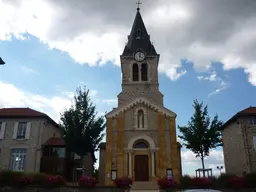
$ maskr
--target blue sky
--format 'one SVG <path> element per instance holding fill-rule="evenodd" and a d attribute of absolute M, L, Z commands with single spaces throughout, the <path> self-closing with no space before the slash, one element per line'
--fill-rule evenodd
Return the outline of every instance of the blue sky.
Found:
<path fill-rule="evenodd" d="M 5 15 L 6 20 L 14 19 L 14 27 L 6 24 L 5 31 L 0 36 L 0 55 L 7 64 L 0 67 L 0 86 L 1 90 L 0 99 L 0 106 L 9 107 L 28 106 L 47 113 L 57 121 L 59 117 L 59 112 L 65 107 L 69 107 L 72 96 L 78 86 L 84 85 L 91 90 L 91 95 L 99 113 L 103 114 L 116 106 L 117 95 L 121 90 L 121 72 L 118 57 L 122 52 L 135 15 L 133 4 L 130 12 L 122 13 L 126 15 L 121 17 L 127 24 L 118 24 L 118 18 L 113 19 L 111 27 L 106 29 L 101 35 L 93 34 L 97 27 L 77 28 L 79 39 L 75 39 L 71 32 L 58 30 L 56 26 L 61 25 L 59 21 L 51 25 L 50 20 L 39 20 L 48 30 L 36 31 L 38 25 L 33 26 L 20 27 L 23 22 L 12 15 Z M 256 106 L 256 96 L 255 83 L 256 76 L 254 72 L 256 58 L 252 58 L 246 50 L 253 41 L 244 42 L 230 40 L 232 35 L 235 37 L 241 34 L 236 29 L 229 37 L 222 37 L 220 42 L 211 39 L 215 35 L 209 36 L 206 29 L 199 39 L 189 33 L 184 34 L 183 39 L 189 38 L 194 40 L 189 43 L 182 40 L 178 41 L 179 35 L 170 31 L 176 38 L 170 38 L 170 47 L 163 42 L 168 40 L 169 36 L 156 33 L 157 29 L 161 28 L 161 22 L 157 22 L 149 18 L 150 13 L 155 14 L 154 9 L 150 6 L 145 12 L 145 21 L 156 49 L 161 56 L 159 78 L 160 90 L 164 95 L 164 105 L 177 114 L 177 125 L 186 125 L 193 112 L 192 104 L 194 99 L 198 99 L 208 105 L 211 118 L 217 113 L 220 119 L 225 121 L 239 111 L 250 106 Z M 193 174 L 195 169 L 201 166 L 199 159 L 195 160 L 194 155 L 183 148 L 182 156 L 184 173 Z M 183 10 L 182 14 L 177 13 L 170 18 L 166 18 L 165 22 L 170 22 L 170 25 L 176 25 L 167 19 L 174 18 L 178 15 L 188 23 L 188 21 L 196 26 L 198 20 L 188 20 L 190 7 L 185 7 L 185 0 L 183 4 L 173 3 L 177 5 L 175 10 Z M 216 166 L 223 165 L 223 157 L 221 148 L 212 152 L 206 163 L 216 171 Z M 23 1 L 22 9 L 32 11 L 24 17 L 32 18 L 37 13 L 28 6 L 36 6 Z M 229 50 L 231 46 L 240 47 L 245 47 L 243 51 L 238 50 L 239 62 Z M 0 5 L 11 7 L 14 11 L 19 7 L 0 1 Z M 196 52 L 188 51 L 194 44 L 199 48 Z M 103 28 L 104 20 L 94 21 L 102 24 L 98 27 Z M 64 15 L 64 9 L 54 14 Z M 211 6 L 206 3 L 205 8 L 210 10 Z M 49 1 L 45 6 L 54 7 Z M 212 40 L 215 44 L 211 45 L 207 42 Z M 42 15 L 38 13 L 37 18 L 41 19 Z M 213 19 L 208 22 L 215 23 Z M 104 17 L 99 14 L 98 18 Z M 251 28 L 248 23 L 247 29 Z M 210 64 L 210 61 L 217 61 Z M 113 29 L 113 26 L 119 27 Z"/>

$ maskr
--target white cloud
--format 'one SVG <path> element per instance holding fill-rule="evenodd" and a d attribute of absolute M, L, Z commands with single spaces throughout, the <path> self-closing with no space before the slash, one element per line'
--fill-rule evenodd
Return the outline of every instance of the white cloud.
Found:
<path fill-rule="evenodd" d="M 67 91 L 63 91 L 62 88 L 58 88 L 59 92 L 59 94 L 55 96 L 50 97 L 36 94 L 22 90 L 16 87 L 12 84 L 3 82 L 0 81 L 0 91 L 6 94 L 0 94 L 0 108 L 7 107 L 29 107 L 38 110 L 47 114 L 57 122 L 58 122 L 59 118 L 60 118 L 60 114 L 63 110 L 68 108 L 71 106 L 72 102 L 75 92 Z M 110 105 L 114 104 L 114 100 L 103 100 L 98 97 L 98 91 L 96 90 L 90 90 L 90 95 L 93 103 L 97 103 L 100 101 L 106 101 L 100 103 Z M 98 115 L 99 115 L 106 114 L 100 111 L 99 111 Z M 103 105 L 99 106 L 104 108 L 104 105 L 102 106 Z"/>
<path fill-rule="evenodd" d="M 215 81 L 217 80 L 217 75 L 216 71 L 212 71 L 210 74 L 210 76 L 198 76 L 199 81 L 200 80 L 204 80 Z"/>
<path fill-rule="evenodd" d="M 89 92 L 89 96 L 92 98 L 96 96 L 98 93 L 98 91 L 96 90 L 90 90 Z"/>
<path fill-rule="evenodd" d="M 30 73 L 38 75 L 40 74 L 33 69 L 23 65 L 22 64 L 21 69 L 22 71 L 26 73 Z"/>
<path fill-rule="evenodd" d="M 30 107 L 36 110 L 46 113 L 52 118 L 56 121 L 58 121 L 60 116 L 60 112 L 65 108 L 66 108 L 70 107 L 71 103 L 71 102 L 70 98 L 61 96 L 57 96 L 49 97 L 30 93 L 19 89 L 12 84 L 5 83 L 0 81 L 0 91 L 6 94 L 0 94 L 0 107 Z"/>
<path fill-rule="evenodd" d="M 105 99 L 107 100 L 102 100 L 102 102 L 107 104 L 110 105 L 116 105 L 117 103 L 117 99 Z"/>
<path fill-rule="evenodd" d="M 211 150 L 210 155 L 207 157 L 205 157 L 205 168 L 212 168 L 213 172 L 213 175 L 219 175 L 219 171 L 217 168 L 217 166 L 223 166 L 224 168 L 224 159 L 222 150 L 218 150 L 214 149 L 215 150 Z M 190 173 L 190 175 L 195 175 L 195 169 L 201 168 L 202 168 L 202 165 L 201 160 L 202 159 L 194 157 L 197 156 L 191 151 L 186 151 L 182 150 L 181 152 L 181 156 L 184 169 L 189 167 L 194 169 Z M 224 172 L 225 171 L 225 167 L 222 171 Z"/>
<path fill-rule="evenodd" d="M 212 61 L 221 61 L 225 70 L 229 70 L 237 68 L 242 68 L 248 75 L 248 79 L 251 84 L 256 85 L 256 57 L 254 53 L 256 42 L 256 34 L 254 28 L 256 20 L 256 14 L 254 9 L 256 1 L 250 0 L 241 1 L 237 0 L 216 1 L 206 0 L 201 2 L 186 0 L 157 0 L 143 2 L 141 11 L 149 32 L 157 50 L 161 55 L 159 70 L 167 75 L 170 79 L 175 80 L 179 78 L 186 73 L 179 61 L 184 58 L 194 63 L 194 67 L 198 70 L 210 70 Z M 12 35 L 19 39 L 24 39 L 23 34 L 28 33 L 37 37 L 51 48 L 55 48 L 68 53 L 74 60 L 80 63 L 86 63 L 91 66 L 100 65 L 110 60 L 119 65 L 119 56 L 123 49 L 129 33 L 135 12 L 135 1 L 113 0 L 104 2 L 100 1 L 82 1 L 78 0 L 70 1 L 65 0 L 61 1 L 39 0 L 30 1 L 24 0 L 0 0 L 0 23 L 1 27 L 0 36 L 0 40 L 10 40 Z"/>
<path fill-rule="evenodd" d="M 198 76 L 197 78 L 201 81 L 208 81 L 216 84 L 217 83 L 218 83 L 218 87 L 214 89 L 215 90 L 207 95 L 210 97 L 219 93 L 224 90 L 228 88 L 229 84 L 220 77 L 217 74 L 215 70 L 211 70 L 213 71 L 209 72 L 209 76 Z"/>
<path fill-rule="evenodd" d="M 208 95 L 210 97 L 219 93 L 224 90 L 228 88 L 229 84 L 222 80 L 219 81 L 221 81 L 219 87 L 217 88 L 212 92 Z"/>

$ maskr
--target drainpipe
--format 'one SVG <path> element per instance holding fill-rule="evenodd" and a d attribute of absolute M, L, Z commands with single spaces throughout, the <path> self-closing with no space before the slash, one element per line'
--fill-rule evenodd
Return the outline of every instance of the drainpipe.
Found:
<path fill-rule="evenodd" d="M 37 149 L 35 153 L 34 166 L 34 172 L 36 172 L 36 168 L 37 156 L 37 152 L 41 150 L 43 147 L 43 145 L 41 148 Z"/>
<path fill-rule="evenodd" d="M 243 120 L 241 120 L 240 123 L 242 134 L 242 135 L 244 139 L 244 145 L 245 153 L 247 161 L 248 168 L 250 173 L 252 172 L 251 158 L 250 153 L 250 148 L 252 147 L 249 147 L 248 142 L 247 132 L 248 132 L 247 126 L 243 126 Z"/>
<path fill-rule="evenodd" d="M 34 166 L 34 172 L 36 172 L 36 169 L 37 165 L 36 167 L 37 157 L 37 152 L 41 150 L 43 147 L 43 145 L 40 146 L 42 137 L 41 138 L 42 132 L 42 128 L 40 120 L 39 123 L 39 130 L 38 131 L 39 133 L 37 141 L 36 148 L 38 148 L 35 153 Z M 40 147 L 40 148 L 37 147 L 41 146 Z M 40 162 L 41 164 L 41 161 Z"/>

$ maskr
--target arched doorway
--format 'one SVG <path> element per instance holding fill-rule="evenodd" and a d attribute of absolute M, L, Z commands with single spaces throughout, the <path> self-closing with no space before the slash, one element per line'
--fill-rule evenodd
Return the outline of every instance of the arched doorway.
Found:
<path fill-rule="evenodd" d="M 149 181 L 149 159 L 147 154 L 137 154 L 139 155 L 135 155 L 134 159 L 135 177 L 135 181 Z M 143 140 L 139 140 L 135 142 L 133 146 L 134 149 L 145 150 L 147 150 L 149 148 L 149 144 L 145 141 Z"/>

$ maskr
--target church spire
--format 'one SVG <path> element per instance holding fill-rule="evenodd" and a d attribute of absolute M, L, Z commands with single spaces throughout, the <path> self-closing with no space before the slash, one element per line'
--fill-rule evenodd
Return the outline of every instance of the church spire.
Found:
<path fill-rule="evenodd" d="M 128 42 L 125 47 L 122 55 L 125 56 L 131 56 L 138 50 L 140 50 L 144 52 L 145 54 L 150 56 L 157 55 L 155 49 L 150 40 L 150 36 L 148 34 L 141 15 L 140 12 L 140 4 L 143 4 L 139 1 L 141 0 L 138 0 L 137 4 L 137 6 L 138 4 L 137 11 L 133 25 L 129 36 L 128 37 Z"/>

